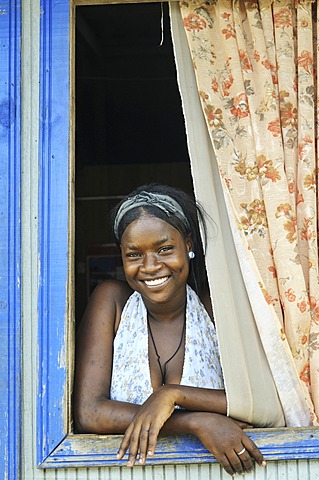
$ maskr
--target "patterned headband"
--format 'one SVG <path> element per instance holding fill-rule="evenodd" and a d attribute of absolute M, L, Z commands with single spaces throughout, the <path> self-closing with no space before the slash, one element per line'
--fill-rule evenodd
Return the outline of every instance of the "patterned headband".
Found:
<path fill-rule="evenodd" d="M 174 214 L 184 225 L 190 231 L 190 226 L 188 221 L 181 207 L 178 202 L 168 195 L 156 194 L 149 192 L 143 191 L 133 197 L 129 197 L 120 207 L 115 218 L 114 225 L 114 232 L 115 236 L 119 241 L 119 235 L 118 231 L 119 225 L 125 214 L 132 209 L 135 208 L 149 205 L 154 206 L 162 210 L 169 217 Z"/>

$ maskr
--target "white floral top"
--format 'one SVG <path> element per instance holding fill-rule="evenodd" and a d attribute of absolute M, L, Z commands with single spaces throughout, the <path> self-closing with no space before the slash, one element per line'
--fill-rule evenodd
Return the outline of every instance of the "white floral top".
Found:
<path fill-rule="evenodd" d="M 150 374 L 148 351 L 148 336 L 147 311 L 141 296 L 138 292 L 134 292 L 128 300 L 123 310 L 119 327 L 114 340 L 113 367 L 110 395 L 110 399 L 137 404 L 143 404 L 153 392 Z M 185 349 L 184 361 L 181 385 L 215 389 L 223 389 L 224 387 L 217 340 L 214 325 L 195 292 L 187 284 L 186 326 Z"/>

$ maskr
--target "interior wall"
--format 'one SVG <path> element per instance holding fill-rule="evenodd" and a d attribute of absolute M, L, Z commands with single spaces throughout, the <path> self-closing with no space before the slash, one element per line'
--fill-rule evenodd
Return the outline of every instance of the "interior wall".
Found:
<path fill-rule="evenodd" d="M 181 188 L 189 193 L 193 191 L 180 96 L 178 89 L 169 22 L 168 5 L 150 4 L 113 5 L 77 7 L 76 18 L 76 217 L 76 259 L 75 264 L 76 318 L 78 322 L 82 315 L 91 290 L 96 281 L 105 277 L 105 265 L 101 257 L 108 251 L 108 247 L 102 247 L 113 242 L 108 220 L 109 213 L 120 198 L 142 184 L 153 182 L 167 183 Z M 120 278 L 120 269 L 116 266 Z"/>

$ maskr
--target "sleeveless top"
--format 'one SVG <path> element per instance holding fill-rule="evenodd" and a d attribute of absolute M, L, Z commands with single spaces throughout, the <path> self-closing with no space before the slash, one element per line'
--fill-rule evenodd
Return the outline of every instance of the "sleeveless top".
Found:
<path fill-rule="evenodd" d="M 148 350 L 148 336 L 147 311 L 141 296 L 138 292 L 134 292 L 129 298 L 123 310 L 119 327 L 114 340 L 113 349 L 113 367 L 110 392 L 110 399 L 137 404 L 143 404 L 153 392 L 150 374 Z M 196 293 L 187 284 L 185 347 L 183 371 L 180 385 L 214 389 L 223 389 L 224 387 L 217 340 L 214 325 Z"/>

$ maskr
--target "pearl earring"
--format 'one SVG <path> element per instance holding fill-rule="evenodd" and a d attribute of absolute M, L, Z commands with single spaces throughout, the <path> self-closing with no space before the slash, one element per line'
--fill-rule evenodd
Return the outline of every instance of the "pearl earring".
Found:
<path fill-rule="evenodd" d="M 189 259 L 193 259 L 195 257 L 195 253 L 192 251 L 191 251 L 188 253 Z"/>

